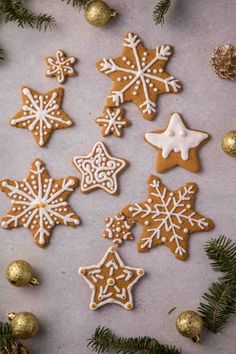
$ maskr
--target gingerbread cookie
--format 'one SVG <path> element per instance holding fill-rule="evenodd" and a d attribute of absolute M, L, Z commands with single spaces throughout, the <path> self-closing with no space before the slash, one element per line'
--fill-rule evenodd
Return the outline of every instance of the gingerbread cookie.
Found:
<path fill-rule="evenodd" d="M 198 172 L 200 169 L 200 165 L 197 152 L 198 148 L 209 138 L 209 134 L 201 131 L 191 130 L 186 127 L 179 113 L 173 113 L 170 118 L 167 128 L 151 132 L 145 134 L 145 140 L 157 150 L 157 159 L 156 168 L 157 172 L 161 173 L 166 171 L 177 165 L 182 167 L 192 172 Z"/>
<path fill-rule="evenodd" d="M 135 104 L 142 114 L 145 119 L 152 120 L 156 114 L 156 100 L 159 95 L 165 93 L 176 93 L 181 90 L 181 85 L 178 80 L 168 73 L 165 69 L 166 64 L 173 53 L 173 48 L 169 45 L 163 45 L 154 49 L 148 50 L 142 45 L 140 38 L 135 34 L 129 33 L 125 36 L 124 45 L 121 55 L 113 59 L 106 59 L 104 58 L 97 63 L 97 69 L 109 77 L 113 81 L 113 85 L 111 93 L 107 99 L 107 106 L 118 107 L 124 102 L 131 101 Z"/>
<path fill-rule="evenodd" d="M 123 129 L 129 126 L 131 123 L 128 119 L 124 117 L 124 109 L 122 108 L 114 108 L 105 106 L 103 112 L 103 116 L 101 117 L 97 117 L 95 121 L 98 125 L 102 127 L 102 135 L 105 137 L 109 135 L 113 135 L 117 137 L 121 137 L 123 134 Z"/>
<path fill-rule="evenodd" d="M 123 208 L 122 212 L 129 218 L 133 219 L 140 223 L 143 227 L 138 247 L 138 252 L 145 252 L 163 243 L 173 252 L 178 259 L 185 260 L 188 256 L 188 238 L 192 233 L 202 231 L 208 231 L 213 228 L 214 224 L 211 220 L 201 215 L 194 211 L 193 206 L 194 199 L 197 191 L 197 185 L 194 183 L 188 183 L 173 192 L 168 190 L 164 184 L 162 184 L 159 178 L 155 176 L 150 176 L 148 183 L 148 194 L 146 199 L 142 202 L 129 205 Z"/>
<path fill-rule="evenodd" d="M 135 223 L 132 219 L 127 219 L 123 213 L 119 212 L 114 218 L 110 217 L 104 219 L 106 228 L 102 235 L 105 238 L 113 240 L 113 243 L 117 246 L 118 246 L 123 243 L 123 241 L 129 240 L 133 240 L 134 238 L 130 230 L 134 227 Z"/>
<path fill-rule="evenodd" d="M 65 128 L 72 126 L 72 121 L 70 118 L 61 108 L 64 91 L 62 88 L 57 88 L 48 92 L 44 94 L 39 93 L 39 92 L 25 86 L 22 86 L 22 109 L 13 116 L 10 121 L 10 125 L 15 127 L 27 129 L 32 132 L 35 139 L 39 146 L 44 146 L 48 141 L 51 135 L 53 130 Z"/>
<path fill-rule="evenodd" d="M 12 206 L 6 215 L 1 219 L 1 226 L 6 229 L 21 227 L 29 228 L 36 243 L 39 247 L 43 248 L 47 246 L 53 227 L 59 224 L 76 227 L 80 223 L 79 218 L 68 204 L 67 200 L 69 196 L 75 189 L 78 185 L 78 178 L 69 176 L 68 178 L 54 179 L 50 177 L 44 163 L 38 159 L 32 163 L 31 168 L 26 179 L 19 181 L 5 179 L 0 181 L 0 188 L 11 200 Z"/>
<path fill-rule="evenodd" d="M 135 268 L 127 266 L 124 264 L 115 248 L 116 247 L 110 247 L 101 261 L 97 265 L 79 268 L 79 274 L 82 275 L 92 290 L 92 295 L 90 305 L 90 310 L 95 310 L 100 307 L 109 303 L 115 303 L 130 311 L 133 307 L 133 300 L 131 291 L 133 286 L 144 274 L 144 270 L 140 268 Z"/>
<path fill-rule="evenodd" d="M 56 57 L 48 57 L 45 59 L 46 63 L 49 67 L 49 69 L 45 72 L 46 76 L 50 78 L 55 76 L 60 84 L 64 83 L 67 77 L 70 77 L 77 76 L 77 73 L 73 66 L 77 60 L 74 56 L 68 57 L 62 50 L 58 50 L 56 54 Z"/>
<path fill-rule="evenodd" d="M 82 178 L 80 186 L 82 192 L 87 193 L 99 188 L 112 195 L 116 195 L 119 194 L 117 179 L 118 174 L 128 165 L 127 161 L 110 155 L 107 148 L 103 142 L 97 142 L 94 146 L 92 150 L 88 155 L 82 156 L 77 156 L 73 158 L 73 163 L 74 165 L 82 175 Z"/>

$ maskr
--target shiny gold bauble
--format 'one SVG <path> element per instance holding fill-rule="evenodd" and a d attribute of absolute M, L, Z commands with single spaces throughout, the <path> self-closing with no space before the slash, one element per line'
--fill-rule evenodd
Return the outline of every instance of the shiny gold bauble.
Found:
<path fill-rule="evenodd" d="M 21 312 L 17 313 L 13 312 L 8 314 L 8 317 L 11 323 L 11 327 L 13 336 L 14 336 L 21 339 L 27 339 L 32 337 L 35 336 L 39 328 L 39 324 L 38 320 L 35 315 L 29 312 Z"/>
<path fill-rule="evenodd" d="M 111 18 L 117 15 L 117 12 L 109 7 L 104 1 L 100 0 L 94 0 L 90 2 L 89 2 L 85 9 L 85 17 L 89 24 L 100 27 L 100 26 L 104 26 Z"/>
<path fill-rule="evenodd" d="M 236 78 L 236 46 L 231 45 L 227 44 L 221 44 L 216 47 L 212 55 L 211 62 L 213 68 L 216 74 L 220 77 L 227 80 L 235 80 Z"/>
<path fill-rule="evenodd" d="M 236 130 L 233 130 L 226 133 L 225 134 L 222 139 L 221 144 L 223 151 L 227 154 L 231 156 L 235 156 L 236 158 Z"/>
<path fill-rule="evenodd" d="M 33 276 L 33 273 L 31 265 L 27 262 L 23 260 L 18 260 L 11 262 L 7 268 L 6 273 L 6 277 L 9 282 L 13 285 L 17 287 L 21 287 L 29 285 L 39 285 L 39 282 L 37 278 Z"/>
<path fill-rule="evenodd" d="M 200 334 L 203 326 L 203 322 L 201 316 L 197 313 L 194 311 L 188 310 L 190 311 L 186 311 L 179 314 L 176 320 L 176 327 L 179 333 L 183 336 L 191 338 L 197 343 L 200 339 Z"/>

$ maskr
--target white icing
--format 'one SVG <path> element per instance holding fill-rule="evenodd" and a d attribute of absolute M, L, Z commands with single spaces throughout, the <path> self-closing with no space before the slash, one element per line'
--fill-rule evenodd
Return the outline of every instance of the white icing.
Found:
<path fill-rule="evenodd" d="M 97 123 L 101 124 L 106 127 L 104 134 L 106 136 L 112 133 L 114 131 L 119 138 L 121 135 L 122 127 L 123 129 L 126 125 L 127 127 L 127 121 L 122 117 L 121 113 L 121 109 L 117 109 L 113 112 L 111 108 L 107 107 L 106 110 L 106 116 L 102 117 L 98 117 L 96 120 Z"/>
<path fill-rule="evenodd" d="M 66 57 L 65 59 L 65 54 L 62 50 L 58 50 L 56 54 L 56 58 L 50 57 L 47 58 L 47 62 L 50 67 L 46 72 L 46 75 L 50 77 L 56 75 L 59 83 L 63 83 L 65 80 L 65 76 L 69 75 L 71 76 L 75 74 L 75 70 L 72 65 L 75 63 L 76 59 L 75 57 Z"/>
<path fill-rule="evenodd" d="M 162 149 L 162 158 L 167 159 L 171 151 L 181 152 L 181 157 L 184 161 L 188 160 L 189 156 L 189 150 L 196 147 L 204 140 L 208 137 L 209 134 L 193 130 L 187 129 L 182 120 L 181 116 L 177 113 L 173 113 L 170 119 L 167 129 L 162 133 L 146 133 L 145 136 L 146 140 L 151 144 L 156 147 Z"/>

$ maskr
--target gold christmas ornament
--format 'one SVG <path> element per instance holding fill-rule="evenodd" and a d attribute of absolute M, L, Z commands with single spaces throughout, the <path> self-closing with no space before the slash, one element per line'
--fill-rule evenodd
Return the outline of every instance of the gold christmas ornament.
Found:
<path fill-rule="evenodd" d="M 223 79 L 232 80 L 236 79 L 236 46 L 231 45 L 221 44 L 216 47 L 212 55 L 211 62 L 211 63 L 216 74 Z"/>
<path fill-rule="evenodd" d="M 179 314 L 176 320 L 176 327 L 179 333 L 183 336 L 187 337 L 192 338 L 193 341 L 198 342 L 199 342 L 200 338 L 200 334 L 203 326 L 203 322 L 201 316 L 197 313 L 194 311 L 188 310 L 190 311 L 186 311 Z"/>
<path fill-rule="evenodd" d="M 231 130 L 233 131 L 228 131 L 223 137 L 221 143 L 222 148 L 225 153 L 231 156 L 232 156 L 236 157 L 236 130 Z"/>
<path fill-rule="evenodd" d="M 13 285 L 17 287 L 21 287 L 29 285 L 35 286 L 40 284 L 37 278 L 33 276 L 33 273 L 31 265 L 27 262 L 23 260 L 18 260 L 11 262 L 7 268 L 6 273 L 6 277 L 9 282 Z"/>
<path fill-rule="evenodd" d="M 98 27 L 103 26 L 113 17 L 117 16 L 117 12 L 113 9 L 110 8 L 104 1 L 100 0 L 91 0 L 93 1 L 89 2 L 85 9 L 85 17 L 89 24 L 93 25 Z"/>
<path fill-rule="evenodd" d="M 27 339 L 32 337 L 35 336 L 39 328 L 39 325 L 38 320 L 35 315 L 29 312 L 21 312 L 17 313 L 15 312 L 11 312 L 13 313 L 8 313 L 8 319 L 9 319 L 11 323 L 11 327 L 13 336 L 14 336 L 21 339 Z"/>

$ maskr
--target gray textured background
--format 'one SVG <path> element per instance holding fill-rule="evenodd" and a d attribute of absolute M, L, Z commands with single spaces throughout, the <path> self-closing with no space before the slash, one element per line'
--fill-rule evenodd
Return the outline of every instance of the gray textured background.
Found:
<path fill-rule="evenodd" d="M 221 335 L 206 334 L 201 345 L 194 344 L 189 340 L 179 336 L 175 329 L 176 314 L 185 309 L 196 309 L 203 293 L 217 276 L 211 269 L 203 250 L 205 242 L 211 237 L 224 233 L 236 240 L 235 227 L 235 160 L 223 154 L 219 145 L 222 135 L 226 130 L 235 129 L 235 83 L 222 80 L 215 76 L 209 63 L 212 51 L 217 44 L 223 42 L 234 43 L 236 0 L 175 0 L 164 27 L 155 27 L 151 17 L 155 1 L 130 0 L 108 1 L 120 12 L 120 17 L 105 28 L 99 29 L 91 27 L 75 9 L 57 0 L 36 0 L 29 4 L 34 10 L 51 12 L 57 18 L 57 26 L 52 32 L 40 33 L 29 29 L 20 31 L 14 24 L 1 25 L 0 43 L 7 51 L 7 58 L 0 68 L 0 117 L 0 164 L 1 178 L 24 178 L 31 163 L 37 156 L 44 160 L 52 176 L 78 175 L 71 163 L 71 158 L 78 154 L 86 154 L 101 137 L 100 130 L 93 119 L 101 113 L 106 95 L 111 87 L 111 81 L 95 70 L 95 63 L 99 58 L 119 55 L 125 33 L 129 31 L 138 32 L 148 49 L 164 43 L 171 43 L 175 48 L 175 54 L 168 66 L 170 72 L 182 81 L 184 89 L 180 94 L 162 96 L 159 100 L 158 117 L 152 122 L 145 121 L 133 104 L 126 104 L 127 116 L 134 124 L 126 130 L 123 140 L 112 137 L 104 139 L 113 154 L 127 159 L 131 164 L 120 178 L 121 194 L 115 198 L 99 190 L 84 196 L 78 189 L 70 199 L 70 203 L 81 217 L 83 224 L 76 229 L 60 226 L 55 228 L 49 247 L 43 251 L 36 247 L 28 229 L 0 230 L 0 319 L 4 319 L 7 311 L 31 310 L 39 317 L 41 324 L 40 334 L 28 343 L 35 354 L 86 354 L 90 352 L 86 347 L 86 338 L 90 336 L 98 324 L 111 327 L 118 334 L 130 336 L 148 335 L 157 337 L 160 341 L 181 346 L 186 354 L 219 353 L 235 354 L 235 316 Z M 145 268 L 147 274 L 135 288 L 135 310 L 128 312 L 117 305 L 108 305 L 94 312 L 89 310 L 90 290 L 82 278 L 77 275 L 77 268 L 82 265 L 90 265 L 99 261 L 111 243 L 100 236 L 103 230 L 103 217 L 115 214 L 126 202 L 141 201 L 146 194 L 146 182 L 149 175 L 155 172 L 156 153 L 143 139 L 144 132 L 165 127 L 170 112 L 181 112 L 191 128 L 207 131 L 212 135 L 211 139 L 201 150 L 202 172 L 195 175 L 177 167 L 161 176 L 167 186 L 174 189 L 187 182 L 196 181 L 200 190 L 197 197 L 196 210 L 215 220 L 216 228 L 210 233 L 195 234 L 190 240 L 190 258 L 185 262 L 177 261 L 167 248 L 159 247 L 146 254 L 138 254 L 134 243 L 127 243 L 119 253 L 127 264 Z M 44 58 L 55 53 L 58 47 L 79 58 L 78 68 L 79 76 L 69 80 L 65 86 L 64 110 L 72 117 L 76 124 L 73 128 L 55 132 L 46 148 L 38 148 L 28 130 L 12 128 L 7 124 L 8 120 L 20 107 L 20 88 L 23 83 L 43 92 L 57 86 L 55 79 L 44 78 L 45 65 Z M 18 289 L 11 286 L 4 280 L 4 272 L 8 262 L 18 258 L 30 261 L 43 282 L 39 288 Z M 10 204 L 1 192 L 0 199 L 0 212 L 3 216 Z M 166 314 L 174 306 L 178 308 L 170 315 Z M 135 233 L 137 239 L 141 229 L 137 226 Z"/>

